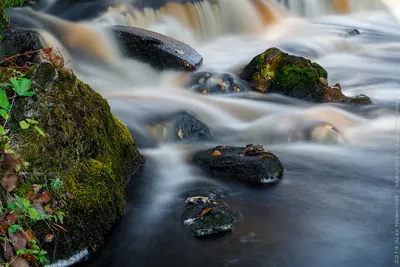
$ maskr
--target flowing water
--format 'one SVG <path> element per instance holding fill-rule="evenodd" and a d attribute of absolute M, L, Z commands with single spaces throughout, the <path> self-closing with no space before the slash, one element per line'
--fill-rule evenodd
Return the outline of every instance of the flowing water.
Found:
<path fill-rule="evenodd" d="M 20 10 L 11 14 L 26 22 L 25 26 L 38 29 L 45 44 L 60 47 L 77 75 L 108 99 L 114 113 L 131 129 L 148 161 L 129 185 L 126 214 L 118 223 L 102 249 L 77 266 L 132 266 L 143 267 L 184 266 L 311 267 L 393 266 L 396 258 L 395 216 L 398 212 L 397 162 L 399 139 L 398 119 L 400 92 L 400 26 L 395 17 L 400 7 L 396 1 L 348 0 L 211 0 L 207 2 L 179 1 L 133 1 L 111 6 L 100 15 L 75 17 L 71 15 L 82 3 L 68 9 L 67 1 L 42 1 L 38 11 Z M 174 71 L 157 72 L 146 65 L 121 56 L 112 38 L 102 30 L 103 26 L 116 24 L 141 27 L 168 35 L 192 45 L 204 58 L 203 71 L 232 72 L 247 63 L 256 55 L 273 46 L 318 62 L 328 71 L 330 84 L 340 83 L 345 94 L 352 96 L 362 93 L 371 97 L 374 106 L 355 107 L 333 104 L 316 105 L 274 95 L 243 94 L 239 97 L 218 97 L 198 95 L 183 89 L 182 74 Z M 285 175 L 277 186 L 251 186 L 234 180 L 213 178 L 187 164 L 187 157 L 194 151 L 218 145 L 243 145 L 251 142 L 262 144 L 280 158 L 285 168 Z M 231 234 L 197 240 L 182 227 L 180 218 L 186 197 L 216 191 L 226 196 L 228 204 L 243 215 L 243 219 Z M 171 114 L 183 110 L 189 112 L 208 125 L 217 138 L 215 142 L 184 143 L 173 141 L 166 127 L 157 131 L 148 126 L 149 121 L 165 119 Z M 296 142 L 290 138 L 308 125 L 321 122 L 329 123 L 341 133 L 342 141 L 337 144 L 327 144 L 316 140 Z M 360 35 L 348 36 L 347 31 L 358 28 Z M 80 22 L 67 22 L 65 18 Z"/>

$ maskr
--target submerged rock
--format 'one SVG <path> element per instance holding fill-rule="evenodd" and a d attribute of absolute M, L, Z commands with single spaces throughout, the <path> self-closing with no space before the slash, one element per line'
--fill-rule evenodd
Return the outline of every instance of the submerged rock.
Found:
<path fill-rule="evenodd" d="M 109 28 L 113 34 L 114 33 L 121 48 L 122 53 L 127 56 L 150 64 L 154 68 L 161 70 L 168 69 L 191 71 L 195 70 L 202 65 L 203 58 L 190 46 L 177 40 L 161 34 L 139 28 L 123 26 L 113 26 Z"/>
<path fill-rule="evenodd" d="M 218 146 L 212 149 L 195 153 L 193 157 L 193 163 L 198 166 L 206 170 L 219 172 L 244 181 L 259 183 L 272 183 L 278 181 L 283 176 L 284 170 L 283 166 L 277 156 L 276 156 L 270 152 L 264 151 L 263 147 L 258 145 L 254 146 L 250 144 L 245 147 L 240 147 Z"/>
<path fill-rule="evenodd" d="M 189 204 L 184 212 L 182 216 L 183 224 L 191 230 L 194 235 L 199 237 L 204 236 L 212 235 L 224 232 L 232 231 L 234 229 L 234 225 L 238 222 L 240 218 L 240 214 L 227 206 L 226 204 L 208 201 L 209 202 L 201 202 L 197 203 L 187 202 Z"/>
<path fill-rule="evenodd" d="M 202 140 L 210 140 L 214 138 L 208 126 L 193 116 L 187 113 L 182 113 L 177 115 L 173 119 L 174 131 L 178 139 L 199 141 Z"/>
<path fill-rule="evenodd" d="M 59 177 L 63 184 L 60 192 L 69 196 L 62 201 L 62 210 L 65 214 L 63 227 L 66 231 L 56 235 L 58 247 L 51 243 L 41 242 L 42 248 L 57 259 L 67 258 L 91 246 L 96 247 L 104 241 L 105 234 L 109 231 L 116 219 L 123 214 L 125 203 L 125 188 L 129 174 L 143 162 L 143 158 L 136 149 L 135 144 L 127 128 L 111 114 L 109 105 L 103 98 L 75 76 L 50 64 L 41 64 L 32 68 L 26 75 L 32 82 L 32 89 L 36 94 L 32 97 L 16 97 L 9 125 L 10 148 L 18 154 L 21 160 L 30 163 L 26 170 L 25 182 L 14 190 L 23 198 L 34 184 L 46 184 L 47 180 Z M 32 128 L 22 131 L 18 123 L 27 118 L 38 121 L 38 126 L 45 132 L 44 137 Z M 43 222 L 38 222 L 31 228 L 37 238 L 44 238 L 49 232 L 49 227 Z"/>
<path fill-rule="evenodd" d="M 371 100 L 367 96 L 353 98 L 345 96 L 342 92 L 339 85 L 329 86 L 327 81 L 328 75 L 326 71 L 320 65 L 305 58 L 291 55 L 283 52 L 277 48 L 270 48 L 263 53 L 255 57 L 243 70 L 240 74 L 241 78 L 251 83 L 253 89 L 262 93 L 277 93 L 296 98 L 308 101 L 323 103 L 328 102 L 350 103 L 359 104 L 371 104 Z"/>
<path fill-rule="evenodd" d="M 235 93 L 245 92 L 249 91 L 249 85 L 244 81 L 234 74 L 228 73 L 219 73 L 203 72 L 199 72 L 193 74 L 189 79 L 185 86 L 187 88 L 192 91 L 200 93 L 205 95 L 212 94 Z"/>

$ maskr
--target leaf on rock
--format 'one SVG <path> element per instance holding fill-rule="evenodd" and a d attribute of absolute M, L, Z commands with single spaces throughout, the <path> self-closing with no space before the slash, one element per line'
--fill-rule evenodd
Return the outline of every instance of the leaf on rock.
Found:
<path fill-rule="evenodd" d="M 269 158 L 274 159 L 274 156 L 270 154 L 264 154 L 259 157 L 260 159 Z"/>
<path fill-rule="evenodd" d="M 33 233 L 29 228 L 25 233 L 27 238 L 29 241 L 34 240 L 35 240 L 35 237 Z"/>
<path fill-rule="evenodd" d="M 17 221 L 18 217 L 15 213 L 10 213 L 12 214 L 8 214 L 6 217 L 7 221 L 11 224 L 13 224 Z"/>
<path fill-rule="evenodd" d="M 220 156 L 222 153 L 220 151 L 216 150 L 215 150 L 212 155 L 213 156 Z"/>
<path fill-rule="evenodd" d="M 30 126 L 31 125 L 24 120 L 23 120 L 19 122 L 20 127 L 25 130 L 29 128 Z"/>
<path fill-rule="evenodd" d="M 200 214 L 200 217 L 203 218 L 203 216 L 212 210 L 212 208 L 206 208 L 208 209 L 204 209 Z"/>
<path fill-rule="evenodd" d="M 14 252 L 12 247 L 8 242 L 6 243 L 1 242 L 3 248 L 4 258 L 9 262 L 14 256 Z"/>
<path fill-rule="evenodd" d="M 25 249 L 27 245 L 27 238 L 26 233 L 20 230 L 18 230 L 13 233 L 10 234 L 10 240 L 13 245 L 15 251 Z"/>
<path fill-rule="evenodd" d="M 207 95 L 208 94 L 207 90 L 204 89 L 202 92 L 203 95 Z"/>
<path fill-rule="evenodd" d="M 74 195 L 68 192 L 67 191 L 66 195 L 70 200 L 71 198 L 71 200 L 75 198 Z"/>
<path fill-rule="evenodd" d="M 34 259 L 35 262 L 36 260 L 36 259 L 28 254 L 26 254 L 21 257 L 16 257 L 12 262 L 10 265 L 10 267 L 30 267 L 30 265 L 28 261 L 25 256 L 26 255 L 30 256 L 29 257 Z"/>
<path fill-rule="evenodd" d="M 12 192 L 15 188 L 17 185 L 19 181 L 19 177 L 17 173 L 11 172 L 6 175 L 2 177 L 0 181 L 4 189 L 8 192 Z"/>
<path fill-rule="evenodd" d="M 49 243 L 53 241 L 54 239 L 54 235 L 52 234 L 47 234 L 44 241 L 45 242 Z"/>
<path fill-rule="evenodd" d="M 46 192 L 42 192 L 37 198 L 32 201 L 35 203 L 46 203 L 53 199 L 53 193 L 49 191 L 44 191 Z"/>

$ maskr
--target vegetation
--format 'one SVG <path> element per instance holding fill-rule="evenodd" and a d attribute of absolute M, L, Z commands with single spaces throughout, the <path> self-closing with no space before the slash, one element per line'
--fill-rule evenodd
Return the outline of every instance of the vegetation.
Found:
<path fill-rule="evenodd" d="M 8 22 L 7 15 L 4 9 L 7 8 L 16 7 L 20 7 L 24 5 L 25 1 L 26 0 L 0 0 L 0 41 L 2 38 L 2 33 L 7 27 Z"/>

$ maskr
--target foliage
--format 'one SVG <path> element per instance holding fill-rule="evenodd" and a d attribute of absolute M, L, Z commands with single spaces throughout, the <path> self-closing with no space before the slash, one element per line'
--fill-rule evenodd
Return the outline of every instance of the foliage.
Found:
<path fill-rule="evenodd" d="M 7 15 L 4 9 L 7 8 L 16 7 L 20 7 L 24 5 L 25 1 L 26 0 L 0 0 L 0 42 L 3 37 L 2 32 L 7 26 L 8 20 Z"/>

